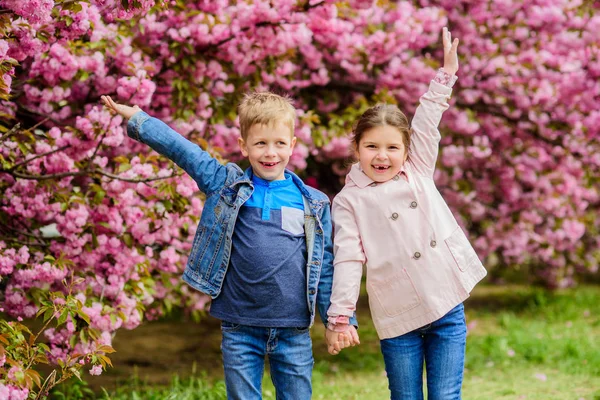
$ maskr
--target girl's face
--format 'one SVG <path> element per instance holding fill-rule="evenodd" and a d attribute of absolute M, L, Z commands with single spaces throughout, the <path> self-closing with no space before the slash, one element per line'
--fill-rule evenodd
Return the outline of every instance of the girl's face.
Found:
<path fill-rule="evenodd" d="M 403 138 L 402 134 L 397 128 L 385 125 L 372 128 L 364 132 L 359 143 L 356 153 L 361 167 L 365 174 L 375 182 L 385 182 L 391 179 L 400 172 L 408 154 L 407 150 L 403 143 Z"/>

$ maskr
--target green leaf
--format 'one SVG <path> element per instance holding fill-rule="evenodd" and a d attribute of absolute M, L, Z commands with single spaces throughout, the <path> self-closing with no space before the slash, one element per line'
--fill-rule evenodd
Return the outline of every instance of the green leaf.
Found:
<path fill-rule="evenodd" d="M 90 320 L 88 315 L 84 312 L 82 310 L 78 310 L 77 313 L 78 316 L 85 321 L 88 325 L 90 324 Z"/>
<path fill-rule="evenodd" d="M 49 308 L 45 311 L 43 319 L 44 323 L 45 322 L 52 318 L 52 317 L 54 314 L 54 310 L 53 308 Z"/>
<path fill-rule="evenodd" d="M 75 367 L 71 367 L 70 369 L 69 367 L 69 371 L 74 375 L 80 380 L 82 380 L 79 369 Z"/>
<path fill-rule="evenodd" d="M 69 314 L 69 312 L 66 308 L 61 314 L 58 319 L 57 324 L 57 326 L 59 326 L 66 322 L 67 318 Z"/>
<path fill-rule="evenodd" d="M 122 238 L 124 242 L 127 246 L 128 248 L 132 248 L 133 244 L 133 238 L 131 234 L 129 233 L 125 233 L 122 237 Z"/>
<path fill-rule="evenodd" d="M 123 163 L 122 165 L 121 163 L 117 169 L 117 171 L 119 174 L 127 171 L 133 167 L 128 163 Z"/>
<path fill-rule="evenodd" d="M 40 307 L 40 308 L 36 314 L 36 318 L 37 318 L 45 312 L 47 311 L 48 307 L 46 306 L 44 307 Z"/>
<path fill-rule="evenodd" d="M 93 201 L 95 205 L 101 204 L 106 195 L 106 193 L 104 190 L 100 189 L 96 191 Z"/>

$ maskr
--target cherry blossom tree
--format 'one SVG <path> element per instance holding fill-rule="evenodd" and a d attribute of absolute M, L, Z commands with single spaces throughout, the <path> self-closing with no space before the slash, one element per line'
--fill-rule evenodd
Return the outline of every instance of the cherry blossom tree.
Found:
<path fill-rule="evenodd" d="M 209 299 L 182 284 L 180 277 L 204 202 L 194 182 L 167 160 L 127 137 L 123 121 L 99 106 L 99 97 L 107 93 L 122 103 L 136 104 L 222 160 L 242 161 L 236 145 L 239 130 L 234 108 L 248 90 L 269 90 L 289 94 L 296 100 L 298 144 L 290 165 L 311 184 L 333 195 L 340 188 L 348 165 L 349 134 L 357 117 L 374 101 L 394 102 L 410 116 L 441 60 L 439 32 L 446 25 L 461 42 L 460 77 L 441 127 L 443 137 L 436 183 L 494 276 L 516 269 L 526 270 L 530 278 L 551 287 L 571 286 L 583 274 L 597 273 L 600 254 L 598 177 L 600 166 L 600 14 L 597 2 L 578 0 L 429 1 L 353 0 L 154 1 L 146 0 L 0 0 L 0 116 L 0 280 L 2 308 L 7 318 L 0 326 L 0 393 L 17 399 L 44 393 L 51 385 L 86 368 L 95 375 L 108 365 L 112 337 L 119 328 L 133 329 L 145 319 L 155 319 L 177 305 L 199 318 Z M 46 323 L 40 334 L 29 333 L 19 320 L 38 316 Z M 46 361 L 58 367 L 54 378 L 36 375 L 35 364 Z"/>

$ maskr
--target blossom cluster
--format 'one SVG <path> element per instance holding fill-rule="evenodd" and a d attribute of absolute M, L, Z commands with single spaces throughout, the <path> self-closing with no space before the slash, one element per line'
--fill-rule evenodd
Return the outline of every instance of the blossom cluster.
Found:
<path fill-rule="evenodd" d="M 0 113 L 9 120 L 0 139 L 0 277 L 4 290 L 3 305 L 10 318 L 34 318 L 39 306 L 31 294 L 34 289 L 63 291 L 62 281 L 73 274 L 81 278 L 76 286 L 91 328 L 103 332 L 99 344 L 110 345 L 112 333 L 121 328 L 133 329 L 145 319 L 157 318 L 175 305 L 199 315 L 209 299 L 183 285 L 178 275 L 183 270 L 204 202 L 194 181 L 144 145 L 127 138 L 122 119 L 99 107 L 99 96 L 109 94 L 122 103 L 138 105 L 220 159 L 242 161 L 238 149 L 239 126 L 234 110 L 242 94 L 255 89 L 289 93 L 297 105 L 296 148 L 289 166 L 319 188 L 333 194 L 340 188 L 347 169 L 352 125 L 367 105 L 378 101 L 395 102 L 409 117 L 443 59 L 439 33 L 445 25 L 461 40 L 459 79 L 441 127 L 442 137 L 436 183 L 495 277 L 504 270 L 523 266 L 551 288 L 572 285 L 581 274 L 597 273 L 600 259 L 600 195 L 597 183 L 600 170 L 600 10 L 596 2 L 577 0 L 500 1 L 434 0 L 394 2 L 315 0 L 279 0 L 274 8 L 269 0 L 138 1 L 138 7 L 124 8 L 122 0 L 97 0 L 68 2 L 0 0 L 0 5 L 10 11 L 9 35 L 0 40 L 0 89 L 13 96 L 0 102 Z M 52 361 L 65 360 L 68 354 L 94 351 L 69 340 L 83 325 L 77 318 L 68 320 L 64 328 L 47 330 Z"/>

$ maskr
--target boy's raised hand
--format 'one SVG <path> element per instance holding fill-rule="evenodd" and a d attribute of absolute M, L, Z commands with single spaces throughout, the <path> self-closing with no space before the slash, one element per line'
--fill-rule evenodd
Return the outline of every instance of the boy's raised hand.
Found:
<path fill-rule="evenodd" d="M 451 34 L 447 27 L 444 27 L 442 34 L 443 45 L 444 55 L 444 63 L 443 70 L 450 75 L 455 75 L 459 68 L 458 63 L 457 49 L 459 42 L 459 38 L 452 39 Z"/>
<path fill-rule="evenodd" d="M 110 96 L 101 96 L 101 100 L 106 107 L 120 115 L 124 118 L 128 120 L 130 118 L 136 113 L 142 110 L 136 105 L 132 107 L 124 105 L 114 102 Z"/>

